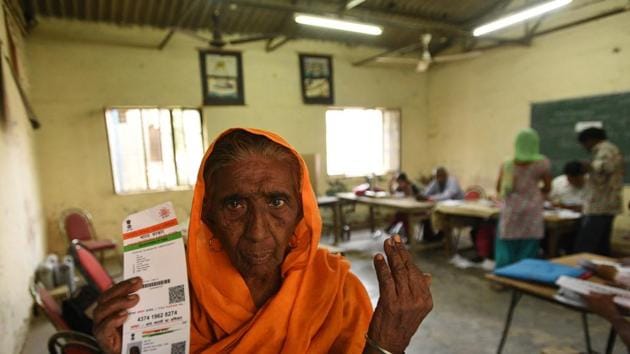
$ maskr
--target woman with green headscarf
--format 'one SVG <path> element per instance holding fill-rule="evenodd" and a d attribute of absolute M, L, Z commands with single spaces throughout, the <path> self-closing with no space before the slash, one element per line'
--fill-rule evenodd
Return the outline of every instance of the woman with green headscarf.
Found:
<path fill-rule="evenodd" d="M 530 128 L 520 131 L 515 142 L 515 156 L 502 164 L 497 185 L 497 190 L 504 201 L 499 222 L 498 233 L 495 244 L 495 254 L 496 268 L 511 264 L 525 258 L 537 258 L 540 240 L 544 235 L 544 226 L 543 205 L 546 195 L 550 190 L 551 182 L 550 163 L 548 159 L 539 153 L 539 138 L 537 132 Z"/>

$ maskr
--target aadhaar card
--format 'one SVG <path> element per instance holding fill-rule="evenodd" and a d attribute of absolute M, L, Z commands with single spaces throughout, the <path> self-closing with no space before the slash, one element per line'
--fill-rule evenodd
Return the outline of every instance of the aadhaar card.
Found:
<path fill-rule="evenodd" d="M 122 223 L 124 258 L 124 279 L 140 276 L 143 280 L 143 288 L 137 292 L 140 299 L 138 304 L 129 310 L 129 316 L 123 326 L 123 336 L 122 353 L 129 354 L 151 353 L 156 354 L 188 354 L 190 326 L 188 280 L 183 239 L 172 203 L 168 202 L 128 216 Z"/>

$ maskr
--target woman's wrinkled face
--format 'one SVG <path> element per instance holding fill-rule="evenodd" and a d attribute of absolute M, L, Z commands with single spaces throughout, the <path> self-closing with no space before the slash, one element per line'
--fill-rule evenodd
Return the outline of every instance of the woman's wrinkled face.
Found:
<path fill-rule="evenodd" d="M 284 259 L 290 240 L 301 217 L 301 201 L 299 191 L 298 175 L 291 165 L 283 161 L 253 155 L 245 160 L 228 165 L 215 172 L 210 189 L 211 195 L 207 196 L 204 219 L 216 237 L 218 237 L 234 265 L 244 277 L 259 277 L 273 274 L 277 272 Z"/>

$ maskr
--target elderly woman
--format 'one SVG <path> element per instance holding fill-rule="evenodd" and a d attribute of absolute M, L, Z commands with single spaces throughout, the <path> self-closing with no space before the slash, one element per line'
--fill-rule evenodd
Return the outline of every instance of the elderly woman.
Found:
<path fill-rule="evenodd" d="M 380 297 L 374 313 L 365 289 L 343 258 L 318 248 L 321 229 L 321 220 L 304 161 L 290 145 L 277 135 L 255 129 L 232 129 L 223 133 L 209 149 L 204 158 L 195 188 L 189 229 L 188 266 L 191 288 L 191 353 L 236 352 L 243 353 L 402 353 L 420 324 L 433 307 L 429 286 L 430 279 L 417 268 L 398 237 L 387 239 L 384 248 L 387 260 L 380 253 L 374 259 L 380 289 Z M 138 303 L 138 296 L 133 293 L 142 287 L 141 280 L 133 278 L 120 283 L 101 295 L 94 316 L 94 333 L 102 348 L 108 353 L 119 353 L 121 349 L 121 327 L 127 317 L 127 310 Z"/>

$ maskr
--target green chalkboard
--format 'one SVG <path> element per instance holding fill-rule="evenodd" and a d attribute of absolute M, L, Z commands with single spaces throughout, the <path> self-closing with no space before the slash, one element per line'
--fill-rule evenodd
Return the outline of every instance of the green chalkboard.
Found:
<path fill-rule="evenodd" d="M 624 179 L 626 184 L 630 183 L 630 93 L 613 94 L 548 102 L 533 103 L 531 107 L 531 126 L 539 133 L 541 141 L 541 152 L 551 160 L 553 176 L 562 174 L 562 169 L 565 163 L 573 159 L 583 160 L 588 159 L 590 156 L 577 141 L 576 124 L 583 122 L 601 122 L 608 135 L 609 140 L 618 146 L 624 155 L 625 175 Z"/>

